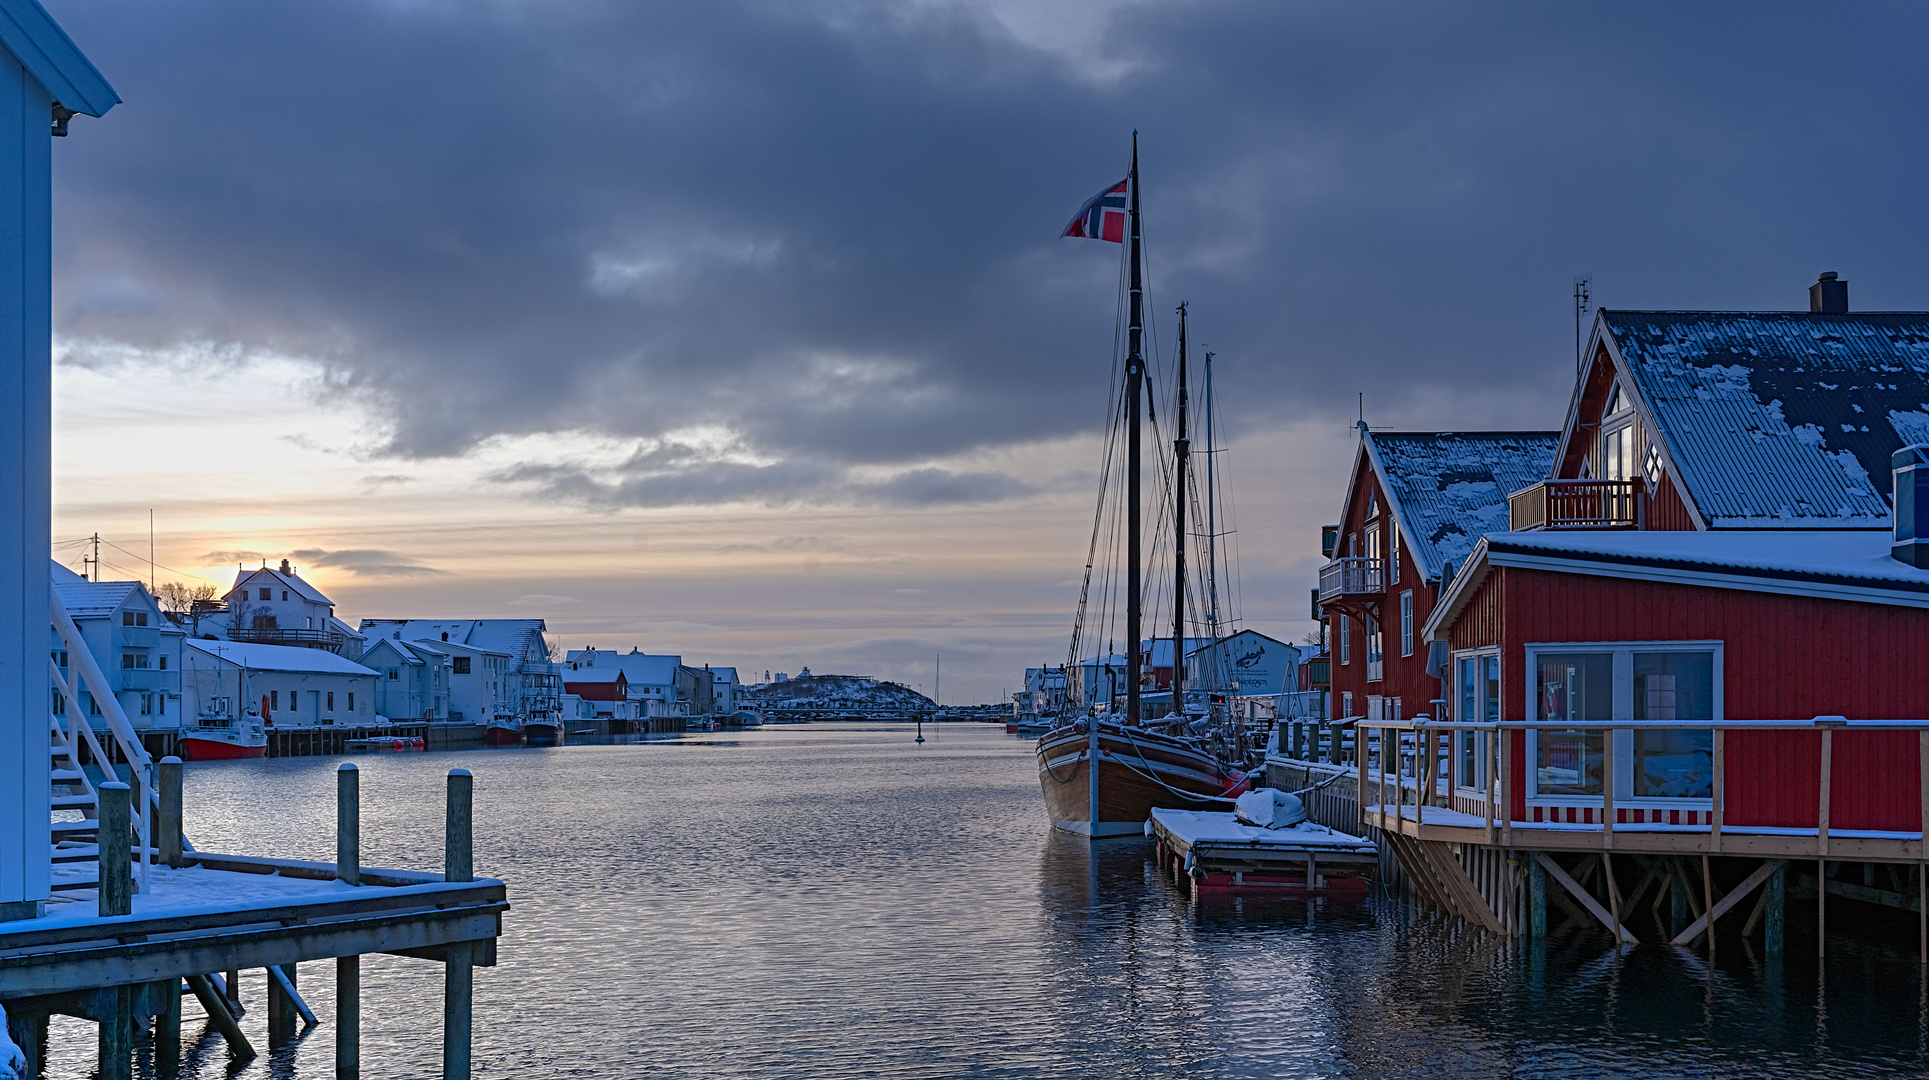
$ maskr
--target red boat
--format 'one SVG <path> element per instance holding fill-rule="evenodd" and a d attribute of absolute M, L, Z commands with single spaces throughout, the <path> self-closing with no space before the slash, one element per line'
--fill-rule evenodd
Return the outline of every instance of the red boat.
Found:
<path fill-rule="evenodd" d="M 257 717 L 247 716 L 238 723 L 227 718 L 201 717 L 193 727 L 183 728 L 179 744 L 180 754 L 184 759 L 197 761 L 263 758 L 266 752 L 265 730 Z"/>
<path fill-rule="evenodd" d="M 521 745 L 523 739 L 523 733 L 517 722 L 512 719 L 497 719 L 489 722 L 484 734 L 484 745 L 493 747 Z"/>

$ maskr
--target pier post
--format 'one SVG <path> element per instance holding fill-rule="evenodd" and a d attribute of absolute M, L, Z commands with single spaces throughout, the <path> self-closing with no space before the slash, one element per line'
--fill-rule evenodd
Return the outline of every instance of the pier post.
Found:
<path fill-rule="evenodd" d="M 360 956 L 344 956 L 337 959 L 336 1080 L 359 1080 L 360 992 Z"/>
<path fill-rule="evenodd" d="M 350 885 L 359 885 L 359 771 L 356 763 L 346 762 L 338 765 L 337 875 L 340 880 Z"/>
<path fill-rule="evenodd" d="M 445 974 L 443 1080 L 469 1080 L 471 1073 L 471 1042 L 473 975 L 471 946 L 466 941 L 446 945 Z M 445 858 L 445 880 L 452 882 L 473 881 L 472 842 L 473 775 L 466 769 L 451 769 L 447 779 L 447 796 Z"/>
<path fill-rule="evenodd" d="M 178 868 L 182 860 L 182 761 L 178 756 L 168 756 L 158 763 L 158 783 L 159 811 L 154 833 L 155 843 L 161 865 Z"/>
<path fill-rule="evenodd" d="M 120 986 L 108 990 L 101 996 L 111 1003 L 106 1013 L 99 1018 L 98 1047 L 99 1053 L 98 1074 L 99 1080 L 132 1080 L 132 1044 L 133 1022 L 131 1011 L 131 986 Z"/>
<path fill-rule="evenodd" d="M 292 1041 L 297 1031 L 299 1015 L 295 1003 L 272 971 L 266 971 L 268 1007 L 268 1045 L 271 1050 Z M 295 985 L 297 965 L 290 963 L 281 967 L 291 986 Z"/>
<path fill-rule="evenodd" d="M 1775 870 L 1764 885 L 1767 899 L 1764 928 L 1764 948 L 1769 956 L 1779 958 L 1784 951 L 1785 920 L 1786 866 Z"/>
<path fill-rule="evenodd" d="M 180 1060 L 181 997 L 182 983 L 178 977 L 166 981 L 163 993 L 163 1011 L 157 1015 L 154 1031 L 153 1055 L 156 1075 L 160 1080 L 172 1080 L 178 1075 Z"/>
<path fill-rule="evenodd" d="M 1529 935 L 1538 942 L 1547 936 L 1547 893 L 1545 869 L 1537 859 L 1530 859 L 1527 864 L 1529 880 Z"/>
<path fill-rule="evenodd" d="M 238 1018 L 245 1015 L 246 1010 L 241 1001 L 240 992 L 239 970 L 229 970 L 225 974 L 222 988 L 232 1016 Z"/>
<path fill-rule="evenodd" d="M 7 1035 L 19 1049 L 25 1060 L 25 1068 L 21 1074 L 22 1080 L 39 1080 L 44 1062 L 48 1025 L 48 1019 L 45 1013 L 30 1015 L 16 1011 L 8 1011 L 6 1021 Z"/>
<path fill-rule="evenodd" d="M 103 917 L 123 916 L 131 913 L 132 887 L 131 864 L 131 800 L 129 784 L 117 781 L 101 783 L 98 789 L 97 857 L 98 861 L 98 914 Z"/>

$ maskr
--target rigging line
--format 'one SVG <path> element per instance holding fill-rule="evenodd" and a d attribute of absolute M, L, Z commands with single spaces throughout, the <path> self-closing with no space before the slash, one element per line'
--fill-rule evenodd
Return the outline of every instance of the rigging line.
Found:
<path fill-rule="evenodd" d="M 214 585 L 219 585 L 223 583 L 154 562 L 149 558 L 119 546 L 111 541 L 103 539 L 102 543 L 114 548 L 140 561 L 147 562 L 155 568 L 167 570 L 171 573 L 193 578 Z"/>

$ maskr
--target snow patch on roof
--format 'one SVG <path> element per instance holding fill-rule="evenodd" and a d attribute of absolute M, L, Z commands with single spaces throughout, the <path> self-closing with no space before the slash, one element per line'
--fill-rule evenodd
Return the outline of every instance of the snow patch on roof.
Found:
<path fill-rule="evenodd" d="M 374 670 L 323 650 L 265 644 L 189 639 L 183 643 L 189 651 L 183 654 L 184 666 L 194 666 L 195 659 L 216 660 L 240 665 L 255 671 L 273 671 L 327 673 L 374 676 Z"/>
<path fill-rule="evenodd" d="M 1462 563 L 1483 534 L 1509 529 L 1508 495 L 1545 478 L 1551 469 L 1559 432 L 1370 432 L 1367 436 L 1369 450 L 1382 484 L 1394 504 L 1411 556 L 1428 579 L 1439 578 L 1444 562 Z"/>
<path fill-rule="evenodd" d="M 1559 556 L 1590 556 L 1700 566 L 1718 570 L 1761 571 L 1849 580 L 1875 585 L 1896 584 L 1929 589 L 1929 570 L 1918 569 L 1890 557 L 1891 535 L 1869 531 L 1819 530 L 1718 531 L 1576 531 L 1501 532 L 1488 537 L 1489 553 L 1536 552 Z"/>

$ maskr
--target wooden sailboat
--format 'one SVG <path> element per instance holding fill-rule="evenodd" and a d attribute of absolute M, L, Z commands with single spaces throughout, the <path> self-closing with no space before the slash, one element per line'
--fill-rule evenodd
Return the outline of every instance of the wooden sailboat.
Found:
<path fill-rule="evenodd" d="M 1144 656 L 1140 647 L 1142 611 L 1141 407 L 1145 391 L 1142 246 L 1136 133 L 1126 186 L 1129 275 L 1129 321 L 1123 392 L 1127 446 L 1126 499 L 1125 637 L 1127 641 L 1124 713 L 1109 699 L 1103 712 L 1083 717 L 1062 716 L 1061 724 L 1041 737 L 1036 750 L 1041 788 L 1053 827 L 1094 838 L 1141 834 L 1153 806 L 1180 809 L 1225 809 L 1230 798 L 1247 787 L 1244 774 L 1218 758 L 1184 730 L 1161 731 L 1145 725 L 1141 699 Z M 1183 483 L 1186 456 L 1185 311 L 1181 308 L 1179 426 L 1174 446 L 1178 480 L 1175 500 L 1174 705 L 1182 702 L 1184 621 L 1186 508 Z M 1076 235 L 1103 236 L 1094 230 Z"/>

